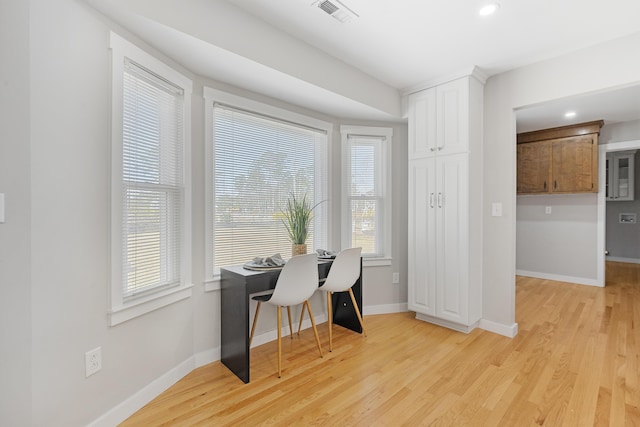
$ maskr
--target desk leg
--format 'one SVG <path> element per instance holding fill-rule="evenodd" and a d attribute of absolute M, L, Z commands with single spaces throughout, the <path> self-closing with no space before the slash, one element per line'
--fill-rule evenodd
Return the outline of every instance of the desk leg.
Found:
<path fill-rule="evenodd" d="M 332 297 L 334 323 L 359 333 L 362 333 L 362 328 L 360 324 L 348 292 L 341 292 L 339 293 L 334 293 Z M 355 298 L 361 313 L 363 315 L 362 306 L 362 267 L 360 268 L 361 273 L 359 278 L 356 283 L 352 288 Z"/>
<path fill-rule="evenodd" d="M 249 302 L 245 283 L 241 283 L 223 275 L 221 279 L 221 361 L 245 383 L 249 382 L 250 367 L 249 336 Z"/>

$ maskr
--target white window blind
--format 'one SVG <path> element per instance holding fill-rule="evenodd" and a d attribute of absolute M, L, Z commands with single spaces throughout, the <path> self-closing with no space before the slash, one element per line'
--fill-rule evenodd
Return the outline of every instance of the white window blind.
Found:
<path fill-rule="evenodd" d="M 125 60 L 123 86 L 123 142 L 122 165 L 122 294 L 125 299 L 148 291 L 180 284 L 182 212 L 184 197 L 183 168 L 183 149 L 184 103 L 183 90 L 129 60 Z"/>
<path fill-rule="evenodd" d="M 383 172 L 383 162 L 382 147 L 385 137 L 348 135 L 349 165 L 350 177 L 348 195 L 351 223 L 351 247 L 361 247 L 364 255 L 383 255 L 383 234 L 384 224 L 382 220 L 385 208 Z"/>
<path fill-rule="evenodd" d="M 314 204 L 320 203 L 314 210 L 314 217 L 307 242 L 311 251 L 318 248 L 326 248 L 327 224 L 327 203 L 321 203 L 326 200 L 328 144 L 326 132 L 301 125 L 215 103 L 213 110 L 214 167 L 213 180 L 213 207 L 214 275 L 218 273 L 220 267 L 242 264 L 257 256 L 268 256 L 278 252 L 285 258 L 291 257 L 291 244 L 282 221 L 282 210 L 291 194 L 301 197 L 305 195 Z"/>

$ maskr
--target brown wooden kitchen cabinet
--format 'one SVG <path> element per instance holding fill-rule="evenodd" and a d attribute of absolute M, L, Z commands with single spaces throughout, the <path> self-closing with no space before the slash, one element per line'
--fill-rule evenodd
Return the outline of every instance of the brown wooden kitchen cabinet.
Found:
<path fill-rule="evenodd" d="M 551 145 L 550 141 L 538 141 L 540 142 L 523 143 L 517 145 L 517 194 L 523 194 L 548 193 L 551 180 Z"/>
<path fill-rule="evenodd" d="M 598 134 L 603 121 L 597 121 L 575 125 L 518 134 L 517 157 L 517 194 L 552 194 L 598 192 Z"/>

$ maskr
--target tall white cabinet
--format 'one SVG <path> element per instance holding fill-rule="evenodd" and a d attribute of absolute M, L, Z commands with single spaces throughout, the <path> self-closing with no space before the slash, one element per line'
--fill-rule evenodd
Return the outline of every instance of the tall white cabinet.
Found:
<path fill-rule="evenodd" d="M 480 320 L 482 305 L 482 273 L 481 269 L 482 235 L 482 122 L 483 81 L 472 75 L 409 95 L 409 263 L 409 309 L 416 312 L 416 318 L 465 332 L 472 330 Z"/>

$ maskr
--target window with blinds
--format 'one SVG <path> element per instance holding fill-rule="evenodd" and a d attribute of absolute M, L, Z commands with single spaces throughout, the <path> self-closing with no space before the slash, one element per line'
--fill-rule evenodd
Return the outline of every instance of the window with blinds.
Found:
<path fill-rule="evenodd" d="M 310 252 L 320 247 L 326 249 L 327 227 L 327 203 L 323 203 L 327 197 L 328 143 L 326 131 L 321 130 L 220 104 L 214 104 L 213 111 L 213 210 L 213 275 L 218 274 L 220 267 L 243 264 L 257 256 L 269 256 L 279 252 L 285 259 L 291 257 L 291 244 L 282 221 L 282 212 L 290 196 L 294 194 L 298 197 L 306 196 L 316 206 L 307 243 Z"/>
<path fill-rule="evenodd" d="M 125 58 L 123 82 L 123 124 L 122 169 L 122 296 L 126 299 L 142 293 L 179 284 L 181 276 L 182 205 L 184 200 L 183 165 L 184 100 L 183 90 L 133 62 Z"/>
<path fill-rule="evenodd" d="M 343 145 L 344 195 L 343 219 L 344 223 L 343 246 L 348 247 L 362 247 L 362 255 L 368 257 L 384 257 L 389 255 L 388 238 L 390 211 L 390 206 L 387 159 L 387 148 L 391 130 L 386 128 L 348 127 L 342 126 Z"/>

